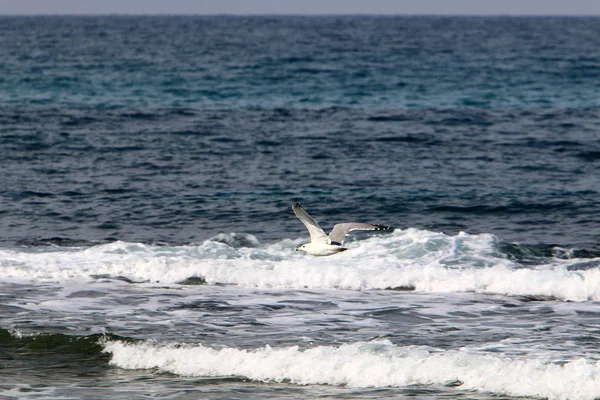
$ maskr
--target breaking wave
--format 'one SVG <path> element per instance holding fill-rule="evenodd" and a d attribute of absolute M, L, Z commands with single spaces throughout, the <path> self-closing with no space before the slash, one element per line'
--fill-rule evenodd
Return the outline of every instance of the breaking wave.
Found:
<path fill-rule="evenodd" d="M 335 256 L 317 258 L 293 250 L 303 241 L 287 239 L 272 244 L 261 244 L 253 235 L 223 234 L 199 244 L 174 246 L 116 242 L 89 247 L 18 248 L 0 250 L 0 270 L 3 281 L 18 282 L 118 279 L 133 283 L 148 284 L 231 284 L 254 288 L 371 290 L 398 289 L 425 292 L 470 292 L 578 301 L 600 300 L 600 260 L 598 256 L 573 249 L 524 247 L 504 242 L 492 234 L 470 235 L 464 232 L 454 236 L 424 230 L 409 229 L 347 243 L 351 250 Z"/>
<path fill-rule="evenodd" d="M 124 369 L 153 369 L 182 376 L 199 377 L 235 377 L 265 382 L 289 382 L 300 385 L 320 384 L 355 387 L 403 387 L 411 385 L 438 385 L 503 395 L 543 397 L 550 399 L 593 399 L 600 391 L 600 363 L 584 359 L 555 361 L 550 359 L 522 359 L 466 350 L 438 350 L 424 347 L 398 346 L 386 340 L 345 344 L 338 347 L 328 346 L 319 346 L 302 350 L 296 346 L 279 348 L 266 347 L 255 349 L 225 348 L 215 349 L 198 344 L 194 345 L 161 344 L 153 342 L 126 343 L 119 341 L 106 341 L 104 350 L 112 355 L 111 364 Z"/>

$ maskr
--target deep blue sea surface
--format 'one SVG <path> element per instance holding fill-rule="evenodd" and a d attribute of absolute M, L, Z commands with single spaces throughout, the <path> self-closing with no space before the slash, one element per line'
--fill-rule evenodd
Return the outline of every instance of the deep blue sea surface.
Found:
<path fill-rule="evenodd" d="M 310 398 L 344 396 L 351 398 L 405 397 L 488 398 L 492 396 L 587 399 L 600 397 L 600 65 L 600 17 L 252 17 L 116 16 L 94 17 L 0 17 L 0 398 Z M 395 233 L 351 236 L 345 253 L 320 259 L 293 251 L 309 237 L 289 206 L 298 200 L 326 229 L 348 220 L 392 225 Z"/>

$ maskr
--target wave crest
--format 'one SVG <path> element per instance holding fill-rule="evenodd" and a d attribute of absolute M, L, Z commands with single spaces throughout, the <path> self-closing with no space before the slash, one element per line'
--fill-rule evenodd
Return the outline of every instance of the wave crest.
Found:
<path fill-rule="evenodd" d="M 437 350 L 421 347 L 399 347 L 388 341 L 361 342 L 352 344 L 344 344 L 339 347 L 320 346 L 303 350 L 297 347 L 247 349 L 229 348 L 215 349 L 198 344 L 193 345 L 160 344 L 149 342 L 128 344 L 118 341 L 108 341 L 105 345 L 105 351 L 112 354 L 111 364 L 124 369 L 154 369 L 183 376 L 195 376 L 218 377 L 233 376 L 265 382 L 290 382 L 301 385 L 321 384 L 356 387 L 402 387 L 412 385 L 449 385 L 463 389 L 504 395 L 544 397 L 551 399 L 593 399 L 600 391 L 600 363 L 583 359 L 557 362 L 546 359 L 519 359 L 463 350 Z"/>
<path fill-rule="evenodd" d="M 16 250 L 0 250 L 0 270 L 5 281 L 64 281 L 69 280 L 112 279 L 141 284 L 174 284 L 185 282 L 215 284 L 220 283 L 259 288 L 368 290 L 377 289 L 409 289 L 425 292 L 467 292 L 538 297 L 574 301 L 600 300 L 600 258 L 566 258 L 563 251 L 557 258 L 544 252 L 520 251 L 518 245 L 505 243 L 492 234 L 471 235 L 463 233 L 453 236 L 424 230 L 408 229 L 387 235 L 373 236 L 361 241 L 348 241 L 351 250 L 335 256 L 318 258 L 299 253 L 293 250 L 302 240 L 287 240 L 263 245 L 252 235 L 238 234 L 220 235 L 197 245 L 173 246 L 160 246 L 136 243 L 115 242 L 82 249 L 45 250 L 45 248 Z"/>

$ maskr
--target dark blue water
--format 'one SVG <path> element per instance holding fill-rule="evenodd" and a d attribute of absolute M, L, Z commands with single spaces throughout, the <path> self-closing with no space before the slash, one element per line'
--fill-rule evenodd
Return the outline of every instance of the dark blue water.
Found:
<path fill-rule="evenodd" d="M 180 294 L 157 292 L 152 288 L 121 288 L 120 284 L 158 281 L 149 265 L 162 268 L 163 252 L 130 243 L 165 245 L 178 257 L 172 267 L 184 265 L 195 251 L 180 246 L 201 244 L 202 261 L 210 253 L 206 240 L 218 234 L 252 234 L 275 255 L 276 268 L 284 268 L 290 255 L 283 239 L 308 236 L 289 206 L 298 200 L 326 227 L 346 219 L 417 229 L 408 236 L 430 231 L 448 234 L 444 241 L 461 243 L 459 232 L 493 235 L 501 241 L 494 263 L 510 259 L 525 265 L 528 257 L 574 256 L 592 260 L 569 269 L 585 271 L 592 287 L 600 246 L 600 18 L 547 17 L 56 17 L 0 17 L 0 247 L 6 250 L 1 311 L 11 322 L 0 326 L 0 338 L 10 380 L 2 387 L 7 393 L 30 384 L 19 377 L 18 357 L 32 361 L 23 374 L 50 367 L 53 361 L 41 349 L 53 349 L 69 367 L 55 376 L 62 386 L 71 386 L 72 367 L 88 361 L 93 383 L 114 388 L 121 377 L 96 342 L 104 331 L 136 340 L 165 337 L 174 342 L 183 333 L 207 345 L 248 346 L 246 335 L 257 338 L 256 347 L 269 344 L 259 322 L 237 337 L 222 327 L 252 319 L 256 311 L 238 299 L 256 296 L 267 304 L 265 318 L 281 308 L 282 319 L 302 312 L 279 305 L 266 271 L 254 272 L 260 283 L 242 279 L 248 265 L 240 260 L 238 277 L 223 283 L 255 285 L 264 292 L 238 294 L 219 287 L 185 289 L 188 303 L 180 308 L 163 308 Z M 390 328 L 378 326 L 397 346 L 430 343 L 451 350 L 446 331 L 483 341 L 479 332 L 490 329 L 489 341 L 523 336 L 527 348 L 546 328 L 541 309 L 525 300 L 484 300 L 491 307 L 506 307 L 495 320 L 477 297 L 431 299 L 414 295 L 409 317 L 380 317 Z M 321 325 L 324 346 L 371 339 L 378 333 L 360 333 L 371 317 L 343 304 L 345 295 L 317 291 L 339 287 L 318 284 L 316 293 L 284 292 L 295 303 L 311 295 L 328 306 L 310 308 L 306 318 L 319 326 L 320 314 L 339 307 L 345 315 Z M 471 331 L 451 310 L 439 331 L 415 331 L 400 339 L 390 333 L 436 316 L 418 314 L 420 309 L 448 303 L 451 308 L 473 307 Z M 443 286 L 442 291 L 545 295 L 549 298 L 594 300 L 597 292 L 576 293 L 556 279 L 551 294 L 536 289 Z M 597 348 L 598 333 L 558 302 L 552 312 L 567 337 L 580 337 L 590 349 Z M 180 321 L 182 312 L 206 307 L 196 299 L 207 290 L 210 300 L 222 296 L 223 305 L 209 311 L 223 324 L 205 334 L 201 317 L 188 325 Z M 222 394 L 251 392 L 260 397 L 280 387 L 225 381 L 216 383 Z M 375 315 L 385 315 L 397 299 L 388 293 L 350 294 L 365 307 L 385 297 Z M 302 322 L 272 343 L 293 345 L 313 332 Z M 341 395 L 370 396 L 372 392 L 308 387 L 301 396 Z M 250 241 L 233 245 L 241 260 L 265 257 L 248 235 Z M 155 392 L 167 379 L 161 374 L 140 389 L 137 374 L 126 383 L 142 393 Z M 180 379 L 163 395 L 174 398 L 199 383 Z M 554 342 L 549 333 L 547 346 L 595 361 L 596 355 L 571 353 L 571 345 Z M 523 325 L 502 328 L 514 309 L 522 312 Z M 71 288 L 80 268 L 93 286 Z M 73 297 L 92 304 L 89 312 L 72 311 Z M 84 252 L 54 257 L 50 245 Z M 458 261 L 473 269 L 481 266 L 458 250 Z M 445 389 L 419 389 L 417 395 L 448 395 Z M 134 278 L 111 269 L 131 262 Z M 282 395 L 297 396 L 300 390 L 284 381 Z M 440 238 L 434 237 L 420 252 L 437 251 Z M 83 377 L 76 396 L 92 396 Z M 175 326 L 154 323 L 163 314 L 175 319 Z M 497 283 L 517 279 L 501 269 Z M 112 250 L 88 246 L 123 241 Z M 410 386 L 385 396 L 411 396 Z M 131 252 L 135 259 L 113 260 L 113 255 Z M 263 328 L 279 333 L 276 317 Z M 141 327 L 128 328 L 129 319 L 142 318 Z M 157 307 L 138 308 L 155 295 Z M 113 318 L 111 303 L 125 309 Z M 117 290 L 102 280 L 117 277 Z M 532 394 L 504 389 L 492 393 Z M 56 290 L 64 303 L 51 303 Z M 328 335 L 340 327 L 342 339 Z M 214 263 L 226 256 L 217 249 Z M 361 266 L 360 259 L 352 259 L 352 269 Z M 474 236 L 474 247 L 487 236 Z M 24 275 L 33 283 L 21 287 Z M 48 290 L 46 278 L 58 285 Z M 46 359 L 35 361 L 39 350 Z M 428 339 L 413 344 L 415 336 Z"/>
<path fill-rule="evenodd" d="M 197 241 L 220 232 L 245 231 L 269 241 L 302 231 L 289 215 L 288 205 L 297 199 L 329 216 L 365 217 L 402 227 L 412 226 L 444 231 L 491 232 L 511 241 L 598 247 L 598 199 L 600 156 L 600 26 L 598 18 L 324 17 L 3 17 L 0 24 L 0 144 L 2 148 L 2 241 L 42 239 Z"/>

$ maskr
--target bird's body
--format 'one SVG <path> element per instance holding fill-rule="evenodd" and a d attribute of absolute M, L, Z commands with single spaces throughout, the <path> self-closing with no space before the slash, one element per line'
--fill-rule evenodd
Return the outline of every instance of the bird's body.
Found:
<path fill-rule="evenodd" d="M 307 228 L 310 234 L 311 242 L 303 245 L 296 249 L 297 251 L 301 250 L 315 256 L 325 256 L 332 255 L 349 249 L 342 247 L 345 236 L 351 231 L 356 230 L 394 230 L 387 226 L 363 223 L 348 222 L 335 225 L 329 235 L 322 230 L 315 219 L 310 216 L 302 207 L 299 203 L 295 203 L 291 206 L 295 214 Z"/>
<path fill-rule="evenodd" d="M 312 255 L 317 256 L 326 256 L 335 254 L 346 250 L 348 249 L 336 244 L 331 244 L 316 242 L 310 242 L 299 247 L 297 250 L 302 250 Z"/>

